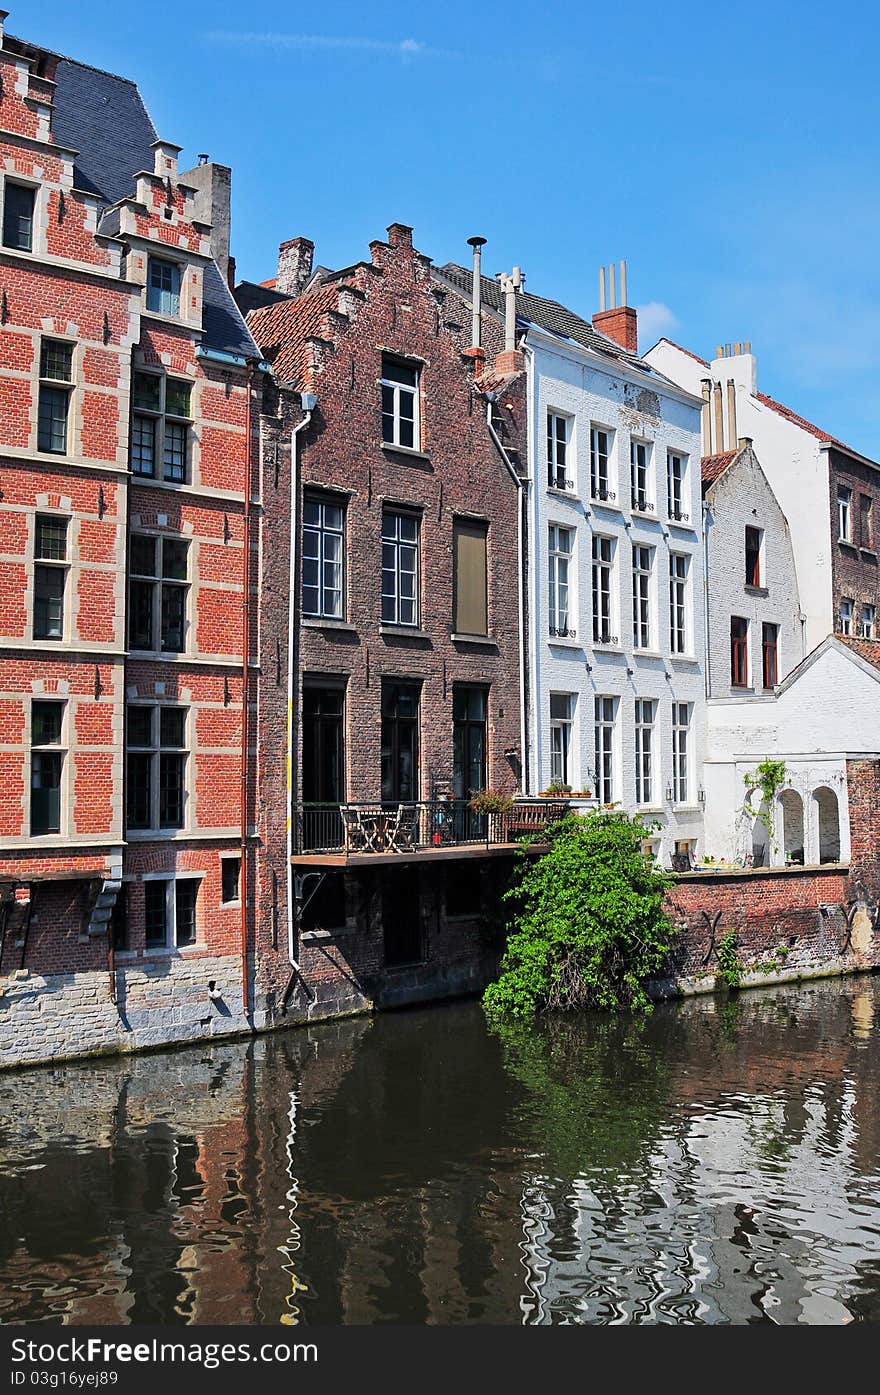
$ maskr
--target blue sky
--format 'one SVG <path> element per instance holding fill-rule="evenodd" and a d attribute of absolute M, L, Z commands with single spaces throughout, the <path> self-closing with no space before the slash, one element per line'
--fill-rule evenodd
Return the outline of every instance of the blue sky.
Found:
<path fill-rule="evenodd" d="M 643 349 L 662 331 L 707 357 L 720 342 L 749 338 L 758 357 L 759 386 L 872 457 L 880 457 L 880 414 L 875 323 L 880 305 L 880 262 L 874 253 L 880 205 L 876 83 L 880 12 L 863 0 L 836 7 L 809 0 L 740 0 L 736 7 L 668 0 L 619 0 L 614 4 L 454 0 L 435 6 L 327 1 L 322 5 L 153 0 L 147 9 L 101 0 L 10 0 L 9 32 L 137 79 L 161 135 L 183 145 L 187 165 L 200 150 L 233 167 L 233 247 L 241 277 L 258 280 L 273 274 L 278 241 L 300 234 L 313 238 L 323 265 L 349 265 L 392 220 L 414 225 L 416 245 L 438 262 L 468 259 L 467 236 L 486 235 L 484 269 L 490 274 L 520 264 L 532 291 L 559 299 L 586 316 L 595 310 L 597 266 L 626 257 L 631 301 L 642 307 Z"/>

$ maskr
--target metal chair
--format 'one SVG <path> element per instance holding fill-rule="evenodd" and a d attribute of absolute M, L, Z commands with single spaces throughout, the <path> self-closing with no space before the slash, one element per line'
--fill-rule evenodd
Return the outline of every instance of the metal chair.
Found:
<path fill-rule="evenodd" d="M 356 808 L 350 805 L 341 805 L 340 809 L 343 825 L 346 852 L 362 852 L 370 850 L 370 841 L 361 820 L 359 812 Z"/>

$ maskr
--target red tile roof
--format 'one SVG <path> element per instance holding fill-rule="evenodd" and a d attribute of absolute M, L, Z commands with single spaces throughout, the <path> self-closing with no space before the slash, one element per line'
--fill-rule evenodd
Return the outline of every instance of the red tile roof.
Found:
<path fill-rule="evenodd" d="M 873 640 L 837 635 L 838 639 L 874 666 L 880 669 L 880 640 Z"/>
<path fill-rule="evenodd" d="M 272 364 L 277 377 L 301 389 L 305 387 L 310 356 L 305 342 L 311 337 L 326 337 L 326 331 L 322 334 L 323 320 L 326 312 L 338 310 L 340 283 L 335 282 L 328 286 L 320 285 L 295 299 L 288 299 L 251 311 L 247 318 L 248 326 L 263 354 Z"/>
<path fill-rule="evenodd" d="M 848 449 L 843 443 L 826 431 L 815 425 L 764 393 L 755 392 L 755 399 L 781 416 L 792 424 L 807 432 L 823 442 L 835 444 L 844 449 Z"/>
<path fill-rule="evenodd" d="M 732 462 L 739 453 L 738 449 L 704 457 L 701 461 L 701 477 L 704 488 L 714 482 Z"/>

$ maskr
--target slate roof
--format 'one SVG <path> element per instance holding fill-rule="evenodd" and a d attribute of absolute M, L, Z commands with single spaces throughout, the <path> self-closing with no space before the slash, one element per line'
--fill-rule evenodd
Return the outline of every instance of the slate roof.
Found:
<path fill-rule="evenodd" d="M 62 56 L 57 63 L 55 75 L 56 87 L 52 125 L 53 138 L 59 145 L 78 151 L 74 164 L 75 186 L 100 197 L 107 209 L 100 222 L 100 231 L 113 237 L 119 230 L 119 213 L 111 206 L 136 195 L 135 174 L 154 167 L 153 143 L 158 135 L 135 82 Z M 211 261 L 205 267 L 203 305 L 203 347 L 241 355 L 258 356 L 258 349 L 215 262 Z"/>
<path fill-rule="evenodd" d="M 340 281 L 327 286 L 318 284 L 295 299 L 284 297 L 273 304 L 252 310 L 248 317 L 248 327 L 265 358 L 272 363 L 274 372 L 279 379 L 302 389 L 305 385 L 308 356 L 306 342 L 309 337 L 320 336 L 323 316 L 329 311 L 338 310 Z"/>
<path fill-rule="evenodd" d="M 529 322 L 638 369 L 655 377 L 661 376 L 647 362 L 626 350 L 615 341 L 596 331 L 591 324 L 558 302 L 521 291 L 516 298 L 518 319 Z M 472 286 L 472 271 L 452 263 L 448 263 L 437 269 L 437 273 L 448 280 L 469 298 Z M 493 279 L 481 277 L 481 295 L 484 303 L 502 315 L 504 311 L 504 294 L 499 283 Z"/>
<path fill-rule="evenodd" d="M 704 493 L 706 488 L 716 481 L 740 453 L 738 449 L 703 457 L 701 461 L 701 476 Z"/>
<path fill-rule="evenodd" d="M 134 194 L 134 173 L 153 169 L 154 153 L 150 147 L 158 137 L 136 84 L 131 81 L 65 58 L 57 64 L 55 78 L 57 85 L 52 122 L 53 137 L 57 143 L 79 152 L 75 161 L 75 182 L 77 187 L 100 196 L 108 206 Z"/>

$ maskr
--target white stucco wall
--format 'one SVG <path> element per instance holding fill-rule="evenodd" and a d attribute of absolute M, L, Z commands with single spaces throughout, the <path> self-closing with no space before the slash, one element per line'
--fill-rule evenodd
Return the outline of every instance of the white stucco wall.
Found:
<path fill-rule="evenodd" d="M 677 840 L 702 840 L 702 809 L 698 797 L 705 738 L 705 635 L 699 417 L 699 404 L 676 389 L 665 391 L 649 374 L 624 370 L 617 362 L 532 328 L 526 339 L 530 376 L 530 472 L 532 480 L 529 538 L 531 656 L 530 728 L 532 792 L 544 789 L 550 780 L 550 693 L 575 694 L 570 784 L 594 789 L 594 697 L 600 695 L 616 698 L 614 798 L 632 813 L 635 807 L 635 754 L 634 705 L 636 698 L 655 699 L 653 798 L 639 813 L 660 825 L 658 854 L 667 862 Z M 548 528 L 554 522 L 575 531 L 570 609 L 575 638 L 551 639 L 548 632 Z M 613 538 L 615 551 L 612 591 L 612 633 L 620 642 L 612 647 L 592 643 L 592 533 Z M 634 651 L 632 640 L 632 542 L 653 547 L 651 652 Z M 669 550 L 689 556 L 688 655 L 669 653 Z M 672 702 L 691 704 L 688 805 L 673 809 L 665 794 L 672 781 Z M 548 410 L 571 418 L 570 492 L 547 488 L 546 423 Z M 652 516 L 634 515 L 630 506 L 630 435 L 651 443 Z M 607 505 L 590 499 L 590 424 L 606 427 L 612 433 L 609 487 L 617 498 Z M 682 508 L 690 515 L 686 524 L 670 522 L 667 511 L 666 450 L 676 450 L 688 459 Z"/>
<path fill-rule="evenodd" d="M 805 657 L 805 640 L 790 533 L 784 516 L 754 452 L 747 447 L 710 487 L 706 497 L 707 508 L 708 630 L 709 693 L 710 697 L 735 696 L 740 690 L 731 689 L 730 620 L 733 615 L 749 619 L 750 685 L 757 692 L 762 691 L 762 627 L 765 622 L 778 625 L 778 681 L 782 681 Z M 745 586 L 745 526 L 760 528 L 763 534 L 760 564 L 760 589 Z"/>
<path fill-rule="evenodd" d="M 796 791 L 803 805 L 805 861 L 810 864 L 819 861 L 822 815 L 815 792 L 830 789 L 838 803 L 841 861 L 849 860 L 850 846 L 846 759 L 880 753 L 880 672 L 834 639 L 826 639 L 771 697 L 709 700 L 707 712 L 707 758 L 704 772 L 706 796 L 705 827 L 706 852 L 715 857 L 736 858 L 750 851 L 754 822 L 742 814 L 747 791 L 743 779 L 765 758 L 785 760 L 787 777 L 784 789 Z M 775 814 L 778 848 L 769 860 L 777 865 L 784 861 L 785 833 L 783 812 L 778 808 Z"/>
<path fill-rule="evenodd" d="M 797 574 L 800 602 L 806 618 L 806 651 L 814 649 L 834 628 L 832 580 L 832 542 L 828 460 L 818 438 L 757 400 L 757 363 L 752 353 L 719 358 L 706 365 L 664 339 L 644 356 L 656 369 L 690 392 L 701 393 L 700 380 L 709 377 L 723 386 L 726 418 L 726 383 L 732 379 L 736 386 L 737 437 L 751 437 L 757 455 L 790 528 Z"/>

